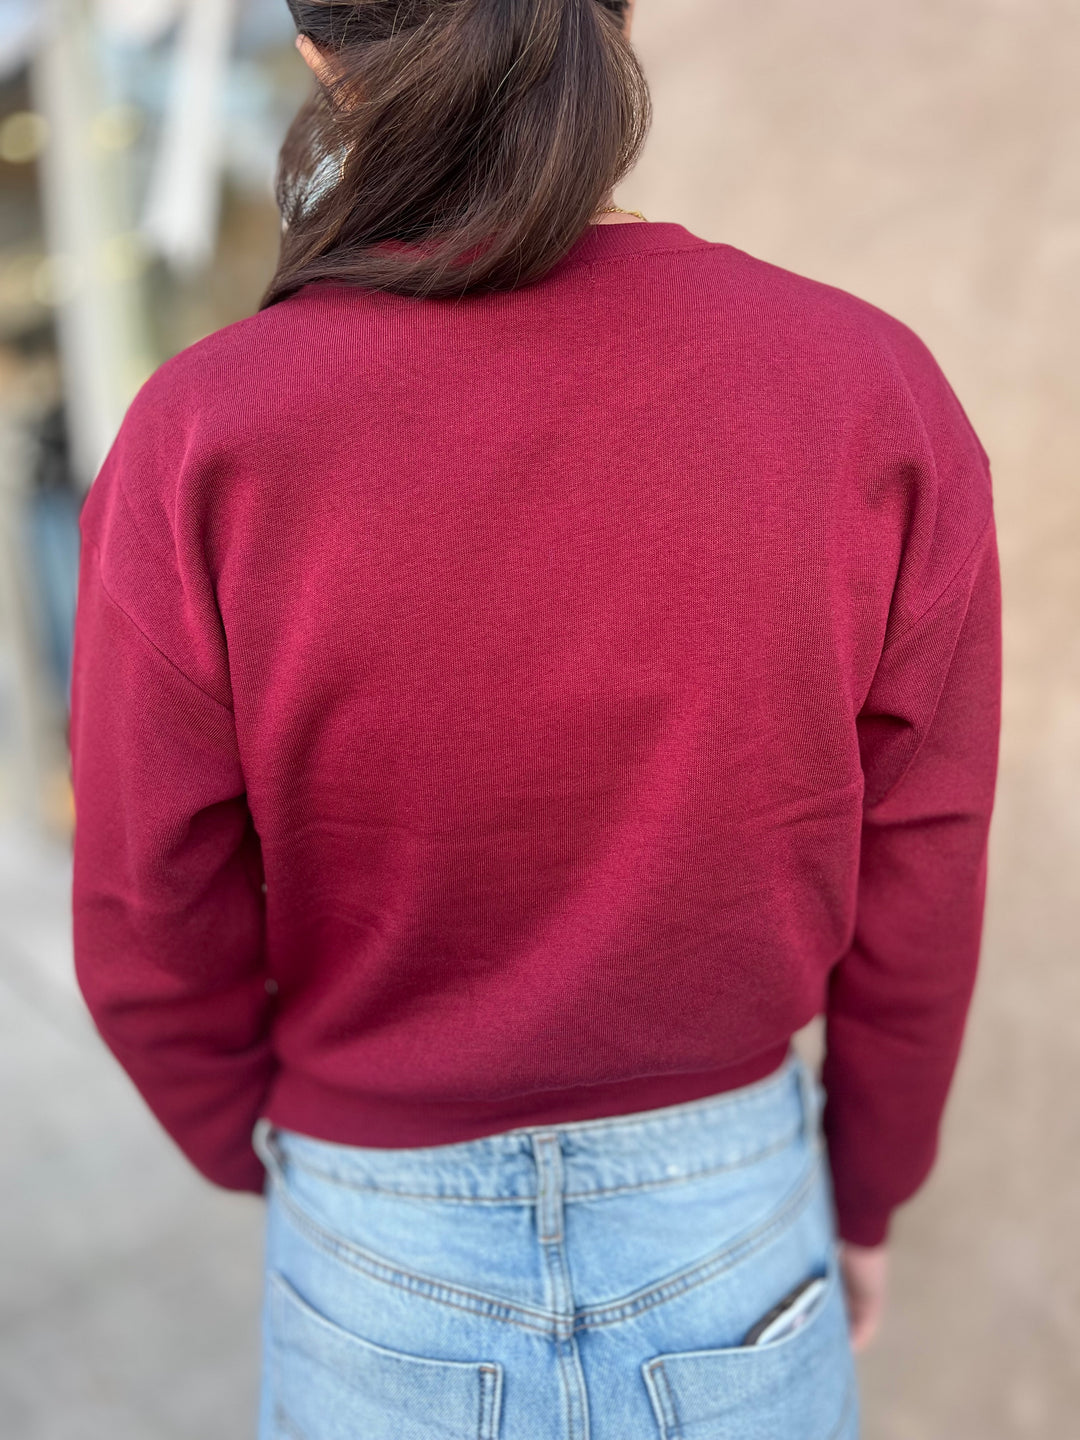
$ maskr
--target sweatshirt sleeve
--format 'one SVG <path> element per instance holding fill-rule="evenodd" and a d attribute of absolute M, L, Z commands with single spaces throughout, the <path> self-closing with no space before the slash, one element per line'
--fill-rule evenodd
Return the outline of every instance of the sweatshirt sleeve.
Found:
<path fill-rule="evenodd" d="M 999 568 L 987 457 L 941 374 L 921 349 L 916 357 L 923 380 L 923 459 L 924 493 L 913 512 L 885 643 L 857 723 L 865 785 L 855 930 L 849 949 L 830 974 L 822 1081 L 826 1094 L 823 1127 L 828 1144 L 839 1234 L 853 1243 L 871 1247 L 887 1239 L 891 1212 L 918 1189 L 933 1168 L 944 1107 L 956 1065 L 976 977 L 984 906 L 988 839 L 997 771 L 1001 681 L 1001 604 Z M 940 579 L 947 555 L 956 554 L 947 580 Z"/>
<path fill-rule="evenodd" d="M 265 1172 L 249 1141 L 274 1069 L 264 964 L 264 911 L 261 850 L 246 801 L 227 680 L 227 659 L 209 584 L 173 533 L 162 489 L 175 486 L 179 454 L 164 444 L 155 405 L 146 395 L 131 409 L 118 439 L 84 504 L 73 666 L 70 741 L 75 810 L 72 905 L 75 976 L 101 1036 L 164 1128 L 203 1175 L 223 1187 L 262 1193 Z"/>

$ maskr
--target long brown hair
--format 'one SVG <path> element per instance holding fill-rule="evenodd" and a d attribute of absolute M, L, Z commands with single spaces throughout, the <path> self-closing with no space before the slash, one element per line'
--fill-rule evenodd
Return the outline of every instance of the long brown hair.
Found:
<path fill-rule="evenodd" d="M 276 188 L 283 226 L 279 264 L 259 306 L 265 309 L 315 279 L 424 297 L 518 288 L 541 277 L 567 253 L 640 152 L 652 115 L 646 80 L 623 32 L 627 0 L 287 0 L 298 28 L 324 52 L 333 73 L 299 110 L 282 146 Z"/>

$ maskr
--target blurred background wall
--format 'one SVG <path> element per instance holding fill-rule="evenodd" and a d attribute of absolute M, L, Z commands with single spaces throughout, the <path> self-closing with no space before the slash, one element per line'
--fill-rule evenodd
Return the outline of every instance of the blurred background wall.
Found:
<path fill-rule="evenodd" d="M 934 1175 L 894 1222 L 891 1304 L 877 1346 L 860 1358 L 867 1440 L 1056 1440 L 1076 1433 L 1080 1398 L 1080 629 L 1080 19 L 1072 0 L 809 0 L 639 0 L 634 37 L 652 86 L 657 115 L 647 152 L 616 200 L 864 297 L 909 323 L 937 355 L 993 460 L 1006 609 L 1005 719 L 982 967 Z M 92 1030 L 73 986 L 68 911 L 72 815 L 65 740 L 79 504 L 135 387 L 167 355 L 254 309 L 276 255 L 278 222 L 270 191 L 275 149 L 308 84 L 281 0 L 0 0 L 0 1103 L 0 1415 L 21 1440 L 214 1440 L 254 1433 L 261 1202 L 210 1189 L 172 1149 Z M 819 1028 L 798 1037 L 810 1058 L 821 1052 Z"/>

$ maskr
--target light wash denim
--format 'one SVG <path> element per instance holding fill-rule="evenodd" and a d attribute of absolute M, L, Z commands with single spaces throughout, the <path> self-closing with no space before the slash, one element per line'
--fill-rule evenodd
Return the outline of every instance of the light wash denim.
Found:
<path fill-rule="evenodd" d="M 253 1140 L 269 1172 L 259 1440 L 858 1440 L 859 1400 L 838 1259 L 833 1200 L 820 1128 L 821 1085 L 793 1048 L 779 1070 L 754 1084 L 694 1102 L 592 1121 L 520 1128 L 469 1142 L 413 1149 L 377 1149 L 330 1144 L 259 1122 Z M 801 1329 L 757 1346 L 742 1343 L 752 1325 L 800 1282 L 815 1275 L 828 1280 Z"/>

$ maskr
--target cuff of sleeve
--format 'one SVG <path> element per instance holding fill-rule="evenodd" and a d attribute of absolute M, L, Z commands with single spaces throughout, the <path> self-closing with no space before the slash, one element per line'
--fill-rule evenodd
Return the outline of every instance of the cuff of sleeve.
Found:
<path fill-rule="evenodd" d="M 861 1247 L 872 1248 L 886 1243 L 889 1237 L 891 1212 L 855 1211 L 845 1211 L 837 1214 L 837 1232 L 841 1240 Z"/>
<path fill-rule="evenodd" d="M 264 1195 L 267 1176 L 263 1163 L 253 1148 L 219 1146 L 212 1150 L 190 1143 L 186 1136 L 178 1137 L 174 1132 L 171 1137 L 194 1168 L 212 1185 L 230 1191 Z"/>
<path fill-rule="evenodd" d="M 218 1171 L 212 1174 L 204 1170 L 205 1177 L 223 1189 L 264 1196 L 267 1177 L 265 1168 L 254 1152 L 249 1159 L 246 1155 L 226 1172 Z"/>

